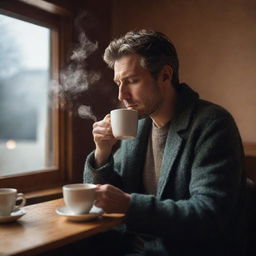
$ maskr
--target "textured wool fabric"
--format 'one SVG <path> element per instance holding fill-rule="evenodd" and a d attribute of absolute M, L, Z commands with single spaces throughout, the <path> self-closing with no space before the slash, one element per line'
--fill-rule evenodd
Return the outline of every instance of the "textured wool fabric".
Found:
<path fill-rule="evenodd" d="M 131 194 L 130 206 L 126 215 L 126 226 L 129 231 L 140 234 L 145 234 L 154 238 L 158 248 L 168 251 L 168 255 L 183 256 L 187 255 L 208 256 L 241 255 L 243 239 L 242 225 L 243 221 L 245 176 L 243 171 L 244 155 L 240 136 L 233 118 L 225 109 L 212 103 L 199 99 L 199 95 L 183 83 L 178 93 L 175 115 L 170 124 L 166 141 L 156 195 L 143 194 L 143 175 L 148 139 L 150 133 L 151 119 L 145 118 L 139 121 L 137 138 L 130 140 L 122 141 L 120 148 L 109 160 L 107 164 L 98 169 L 94 169 L 94 152 L 88 155 L 85 165 L 84 182 L 99 183 L 103 184 L 107 183 L 112 184 Z"/>
<path fill-rule="evenodd" d="M 148 143 L 144 169 L 143 176 L 143 181 L 144 185 L 145 193 L 148 194 L 156 195 L 157 189 L 157 185 L 159 180 L 160 172 L 165 145 L 166 140 L 168 132 L 169 125 L 169 121 L 165 126 L 157 128 L 153 122 L 152 123 L 152 127 L 151 132 Z"/>

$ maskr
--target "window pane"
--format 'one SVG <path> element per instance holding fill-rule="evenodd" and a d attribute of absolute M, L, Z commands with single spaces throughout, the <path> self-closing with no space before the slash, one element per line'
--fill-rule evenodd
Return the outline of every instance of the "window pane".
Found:
<path fill-rule="evenodd" d="M 50 77 L 50 29 L 4 15 L 0 15 L 0 114 L 0 176 L 5 175 L 28 172 L 53 167 L 52 142 L 48 139 L 53 137 L 51 135 L 49 108 L 48 89 Z"/>

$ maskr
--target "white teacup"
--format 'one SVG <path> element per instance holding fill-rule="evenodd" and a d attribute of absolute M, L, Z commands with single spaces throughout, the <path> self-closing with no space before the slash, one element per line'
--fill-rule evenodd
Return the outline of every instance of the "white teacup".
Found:
<path fill-rule="evenodd" d="M 138 119 L 138 112 L 132 109 L 117 109 L 111 111 L 111 120 L 112 132 L 114 136 L 118 139 L 131 139 L 136 137 L 137 133 Z"/>
<path fill-rule="evenodd" d="M 78 183 L 76 184 L 71 184 L 63 186 L 63 193 L 64 201 L 66 205 L 72 213 L 77 214 L 82 214 L 89 213 L 89 212 L 92 207 L 95 200 L 95 195 L 96 185 L 92 184 L 86 184 Z"/>
<path fill-rule="evenodd" d="M 17 210 L 25 205 L 26 201 L 25 197 L 23 193 L 17 193 L 17 190 L 13 188 L 0 188 L 0 216 L 8 216 L 12 213 L 10 212 Z M 19 201 L 17 200 L 22 200 L 20 204 L 18 205 L 16 205 L 16 201 Z"/>

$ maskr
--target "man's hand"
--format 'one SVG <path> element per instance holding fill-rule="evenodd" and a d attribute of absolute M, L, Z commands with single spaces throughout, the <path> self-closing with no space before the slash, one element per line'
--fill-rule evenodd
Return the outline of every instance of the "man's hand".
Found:
<path fill-rule="evenodd" d="M 131 195 L 129 194 L 124 192 L 118 188 L 108 184 L 104 184 L 106 185 L 97 185 L 96 192 L 96 199 L 95 206 L 102 208 L 106 213 L 126 213 L 129 207 L 130 203 Z"/>
<path fill-rule="evenodd" d="M 95 154 L 95 167 L 98 168 L 105 164 L 108 160 L 108 159 L 112 152 L 113 146 L 117 143 L 117 139 L 115 139 L 112 133 L 110 114 L 107 114 L 104 119 L 100 121 L 93 124 L 93 131 L 92 131 L 96 147 Z"/>

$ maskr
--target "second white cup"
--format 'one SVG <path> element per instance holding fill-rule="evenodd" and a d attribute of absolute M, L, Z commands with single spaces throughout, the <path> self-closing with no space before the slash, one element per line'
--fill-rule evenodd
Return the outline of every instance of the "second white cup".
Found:
<path fill-rule="evenodd" d="M 92 184 L 88 184 L 79 183 L 75 184 L 71 184 L 63 186 L 63 193 L 64 201 L 66 205 L 73 214 L 84 214 L 89 213 L 89 212 L 92 207 L 95 200 L 95 195 L 96 185 Z"/>
<path fill-rule="evenodd" d="M 138 112 L 132 109 L 115 109 L 117 110 L 113 110 L 110 112 L 111 116 L 111 123 L 113 135 L 118 139 L 131 139 L 136 137 L 137 133 L 138 119 Z"/>
<path fill-rule="evenodd" d="M 26 201 L 25 197 L 23 193 L 17 193 L 17 190 L 13 188 L 0 188 L 0 216 L 8 216 L 12 213 L 11 212 L 19 209 L 25 205 Z M 15 203 L 19 200 L 21 200 L 21 203 L 18 205 Z"/>

